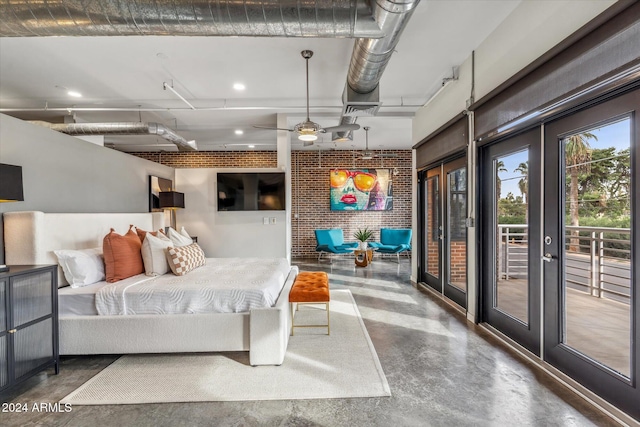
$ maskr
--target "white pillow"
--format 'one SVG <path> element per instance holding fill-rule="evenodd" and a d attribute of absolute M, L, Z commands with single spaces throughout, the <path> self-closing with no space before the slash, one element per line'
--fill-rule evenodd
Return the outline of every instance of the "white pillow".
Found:
<path fill-rule="evenodd" d="M 145 270 L 145 275 L 150 276 L 163 275 L 169 271 L 169 266 L 165 254 L 165 249 L 174 246 L 172 241 L 161 233 L 158 233 L 157 237 L 147 233 L 141 247 L 141 253 Z"/>
<path fill-rule="evenodd" d="M 179 233 L 174 229 L 170 227 L 167 232 L 167 236 L 173 243 L 177 247 L 186 246 L 191 244 L 194 242 L 191 238 Z"/>
<path fill-rule="evenodd" d="M 102 254 L 102 247 L 82 250 L 60 250 L 54 251 L 67 281 L 72 288 L 77 288 L 92 284 L 100 281 L 105 280 L 104 260 Z"/>
<path fill-rule="evenodd" d="M 180 234 L 183 236 L 191 239 L 191 237 L 187 232 L 184 226 L 182 228 L 181 226 Z"/>

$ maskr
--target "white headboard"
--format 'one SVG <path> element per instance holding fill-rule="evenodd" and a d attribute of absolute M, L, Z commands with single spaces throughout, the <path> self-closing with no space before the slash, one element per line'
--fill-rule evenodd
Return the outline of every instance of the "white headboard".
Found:
<path fill-rule="evenodd" d="M 37 211 L 23 211 L 3 213 L 4 223 L 5 262 L 9 265 L 57 264 L 57 258 L 52 251 L 60 249 L 84 249 L 102 247 L 104 237 L 113 227 L 117 233 L 123 234 L 127 232 L 130 224 L 147 231 L 164 228 L 164 216 L 163 212 L 145 213 L 45 213 Z M 66 284 L 66 280 L 59 270 L 59 284 Z"/>

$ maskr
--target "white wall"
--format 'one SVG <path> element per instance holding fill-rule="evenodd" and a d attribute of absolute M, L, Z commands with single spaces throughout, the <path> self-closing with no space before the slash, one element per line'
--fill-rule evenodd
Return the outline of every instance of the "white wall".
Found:
<path fill-rule="evenodd" d="M 88 142 L 4 115 L 0 113 L 0 163 L 22 166 L 24 194 L 24 202 L 0 203 L 0 213 L 12 211 L 38 210 L 48 212 L 148 212 L 149 174 L 174 180 L 174 169 Z M 0 264 L 4 259 L 3 230 L 0 226 Z"/>
<path fill-rule="evenodd" d="M 177 211 L 177 228 L 184 226 L 190 235 L 198 237 L 198 242 L 207 257 L 289 257 L 287 249 L 286 216 L 285 211 L 271 211 L 217 212 L 217 203 L 216 172 L 281 172 L 281 169 L 245 169 L 241 168 L 227 169 L 200 168 L 196 169 L 175 169 L 176 191 L 185 193 L 185 208 Z M 263 220 L 265 218 L 276 218 L 276 224 L 263 225 Z"/>
<path fill-rule="evenodd" d="M 523 1 L 478 47 L 475 52 L 475 100 L 477 101 L 573 33 L 613 4 L 616 0 L 555 0 L 553 1 Z M 460 67 L 459 80 L 450 83 L 422 108 L 417 112 L 413 122 L 412 140 L 415 144 L 429 135 L 466 108 L 466 102 L 471 96 L 471 55 Z"/>

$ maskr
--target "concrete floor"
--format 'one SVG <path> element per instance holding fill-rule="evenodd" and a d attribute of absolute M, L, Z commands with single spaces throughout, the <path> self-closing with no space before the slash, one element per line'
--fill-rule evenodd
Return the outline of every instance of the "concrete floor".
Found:
<path fill-rule="evenodd" d="M 324 270 L 329 272 L 332 288 L 350 288 L 356 300 L 387 377 L 392 393 L 392 397 L 313 400 L 191 403 L 99 406 L 75 406 L 67 413 L 8 413 L 0 411 L 0 426 L 258 426 L 593 426 L 611 426 L 617 424 L 537 369 L 522 361 L 480 328 L 468 323 L 462 314 L 410 284 L 410 262 L 403 258 L 399 266 L 394 259 L 376 260 L 368 267 L 355 269 L 352 258 L 344 258 L 333 263 L 293 262 L 303 270 Z M 56 376 L 51 371 L 40 374 L 0 398 L 2 402 L 27 403 L 30 409 L 35 402 L 56 402 L 78 387 L 118 357 L 114 356 L 66 357 L 62 359 L 61 372 Z"/>

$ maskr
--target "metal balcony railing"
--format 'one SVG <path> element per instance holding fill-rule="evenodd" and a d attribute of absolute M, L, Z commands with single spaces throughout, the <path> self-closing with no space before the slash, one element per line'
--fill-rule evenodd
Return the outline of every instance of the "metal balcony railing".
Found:
<path fill-rule="evenodd" d="M 631 230 L 627 228 L 616 228 L 577 226 L 565 226 L 565 286 L 581 291 L 598 298 L 606 298 L 630 304 L 631 266 L 630 260 L 631 250 Z M 528 224 L 503 224 L 498 226 L 498 271 L 500 280 L 523 279 L 528 278 Z"/>

